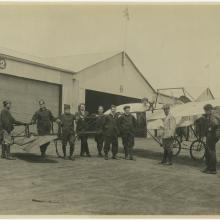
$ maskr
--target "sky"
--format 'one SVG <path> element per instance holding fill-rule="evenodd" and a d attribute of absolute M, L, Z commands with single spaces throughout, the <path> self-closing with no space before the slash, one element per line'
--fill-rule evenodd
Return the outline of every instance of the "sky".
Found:
<path fill-rule="evenodd" d="M 64 4 L 54 5 L 26 4 L 14 5 L 16 4 L 4 5 L 3 2 L 0 6 L 0 25 L 1 29 L 0 40 L 0 48 L 6 48 L 33 56 L 48 59 L 67 57 L 82 56 L 82 66 L 84 57 L 93 56 L 99 56 L 125 50 L 146 78 L 154 88 L 178 87 L 181 86 L 191 88 L 209 87 L 216 97 L 220 97 L 220 24 L 220 5 L 216 6 L 212 5 L 152 5 L 100 5 Z M 123 11 L 128 8 L 129 16 L 129 20 L 125 17 Z"/>

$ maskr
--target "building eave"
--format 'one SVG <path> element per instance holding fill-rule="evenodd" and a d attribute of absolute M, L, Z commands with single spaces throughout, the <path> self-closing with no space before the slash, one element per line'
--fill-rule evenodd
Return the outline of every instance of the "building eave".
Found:
<path fill-rule="evenodd" d="M 27 59 L 17 57 L 2 53 L 0 53 L 0 57 L 11 60 L 21 62 L 32 65 L 37 66 L 44 68 L 53 70 L 66 73 L 71 74 L 75 74 L 75 72 L 61 68 L 52 66 L 38 62 Z"/>

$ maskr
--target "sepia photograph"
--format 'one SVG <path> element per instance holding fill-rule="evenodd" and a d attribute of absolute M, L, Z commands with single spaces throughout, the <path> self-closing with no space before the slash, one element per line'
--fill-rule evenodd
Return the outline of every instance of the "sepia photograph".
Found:
<path fill-rule="evenodd" d="M 42 216 L 103 217 L 140 217 L 207 216 L 216 218 L 220 216 L 220 47 L 220 3 L 183 3 L 123 2 L 119 3 L 47 2 L 0 2 L 0 155 L 0 216 L 33 216 L 38 218 Z"/>

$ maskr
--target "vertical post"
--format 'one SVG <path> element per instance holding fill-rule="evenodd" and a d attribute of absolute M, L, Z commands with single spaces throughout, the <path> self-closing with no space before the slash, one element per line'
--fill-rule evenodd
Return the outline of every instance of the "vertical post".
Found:
<path fill-rule="evenodd" d="M 122 56 L 122 66 L 126 65 L 125 64 L 125 51 L 123 51 Z"/>

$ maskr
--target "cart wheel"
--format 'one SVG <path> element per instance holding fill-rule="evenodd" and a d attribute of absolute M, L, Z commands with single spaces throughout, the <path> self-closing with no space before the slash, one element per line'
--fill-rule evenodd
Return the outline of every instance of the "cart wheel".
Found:
<path fill-rule="evenodd" d="M 180 153 L 181 149 L 181 144 L 179 140 L 175 137 L 174 139 L 173 146 L 173 156 L 176 156 Z"/>
<path fill-rule="evenodd" d="M 62 156 L 62 144 L 60 139 L 55 139 L 54 142 L 56 153 L 59 158 L 63 157 Z"/>
<path fill-rule="evenodd" d="M 190 147 L 190 155 L 193 160 L 203 160 L 205 156 L 205 151 L 206 147 L 205 143 L 201 140 L 196 140 L 193 142 L 192 143 Z"/>

